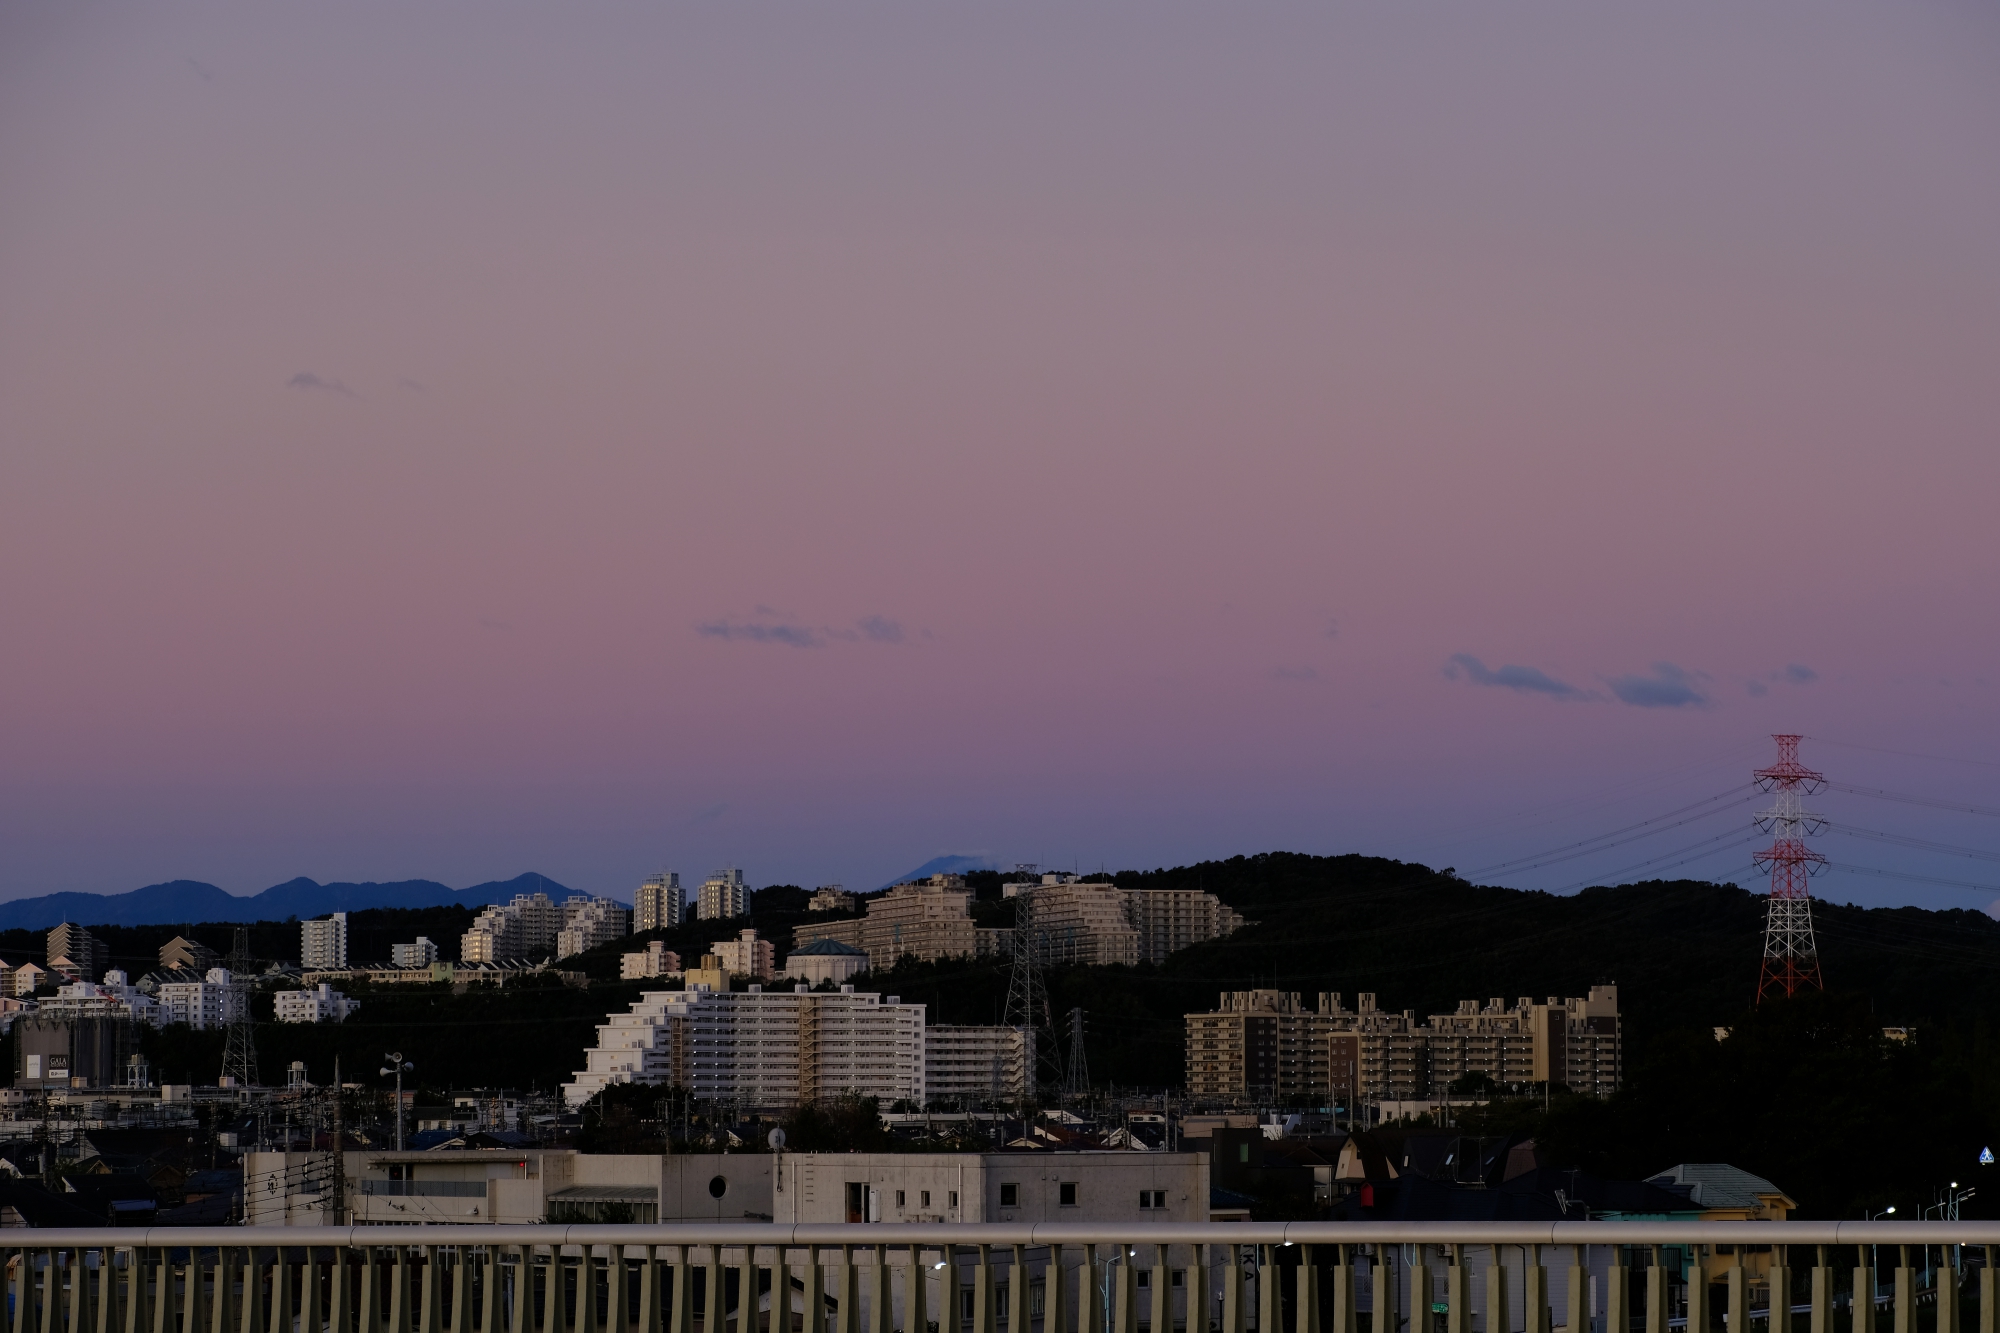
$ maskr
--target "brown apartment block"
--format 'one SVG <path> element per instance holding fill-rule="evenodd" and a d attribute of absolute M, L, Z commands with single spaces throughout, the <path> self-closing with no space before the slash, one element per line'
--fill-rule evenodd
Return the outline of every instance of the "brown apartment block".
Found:
<path fill-rule="evenodd" d="M 1108 883 L 1080 882 L 1068 875 L 1046 875 L 1039 883 L 1006 885 L 1007 896 L 1020 899 L 1032 915 L 1032 928 L 1044 961 L 1060 965 L 1123 965 L 1160 961 L 1175 951 L 1235 932 L 1244 920 L 1211 894 L 1199 890 L 1127 891 Z M 796 948 L 824 938 L 865 950 L 873 970 L 890 966 L 905 953 L 927 962 L 957 956 L 989 956 L 1012 951 L 1013 931 L 975 927 L 970 910 L 972 894 L 961 876 L 948 874 L 897 886 L 868 901 L 864 918 L 806 923 L 795 931 Z"/>
<path fill-rule="evenodd" d="M 1349 1098 L 1419 1098 L 1436 1094 L 1464 1075 L 1481 1071 L 1502 1086 L 1553 1082 L 1592 1096 L 1610 1096 L 1620 1084 L 1622 1043 L 1615 986 L 1597 986 L 1584 998 L 1518 999 L 1510 1008 L 1503 999 L 1461 1002 L 1455 1013 L 1431 1015 L 1421 1024 L 1412 1010 L 1393 1013 L 1377 1009 L 1374 993 L 1360 993 L 1355 1010 L 1347 1010 L 1339 993 L 1321 993 L 1316 1010 L 1305 1009 L 1299 994 L 1267 990 L 1225 993 L 1216 1012 L 1187 1015 L 1187 1085 L 1193 1099 L 1278 1100 L 1300 1095 L 1334 1103 Z"/>

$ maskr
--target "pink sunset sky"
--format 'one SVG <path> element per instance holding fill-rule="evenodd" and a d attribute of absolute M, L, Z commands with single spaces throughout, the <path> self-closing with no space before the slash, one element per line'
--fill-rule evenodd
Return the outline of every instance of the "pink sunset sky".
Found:
<path fill-rule="evenodd" d="M 626 895 L 652 869 L 869 888 L 945 852 L 1092 870 L 1273 850 L 1372 853 L 1473 870 L 1601 833 L 1740 785 L 1785 730 L 1842 782 L 2000 809 L 2000 151 L 2000 19 L 1989 6 L 1779 4 L 1151 4 L 7 5 L 0 23 L 0 897 L 200 878 L 245 893 L 288 878 L 485 880 L 536 869 L 575 888 Z M 1834 820 L 1958 850 L 1823 838 L 1829 857 L 1890 872 L 1823 879 L 1832 897 L 1984 908 L 1999 884 L 2000 819 L 1830 792 L 1817 802 Z M 1558 889 L 1741 826 L 1749 808 L 1606 855 L 1492 879 Z M 1671 873 L 1756 880 L 1733 851 Z"/>

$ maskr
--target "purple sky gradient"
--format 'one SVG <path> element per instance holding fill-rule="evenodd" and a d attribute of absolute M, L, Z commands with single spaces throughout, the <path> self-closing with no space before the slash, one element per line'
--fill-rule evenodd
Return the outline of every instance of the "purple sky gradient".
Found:
<path fill-rule="evenodd" d="M 287 877 L 476 880 L 537 869 L 580 888 L 625 893 L 652 868 L 870 886 L 943 851 L 1095 869 L 1267 850 L 1360 851 L 1473 868 L 1599 832 L 1739 783 L 1785 728 L 1843 780 L 2000 806 L 1994 497 L 2000 494 L 2000 19 L 1972 4 L 1576 5 L 587 5 L 548 9 L 354 3 L 333 7 L 16 5 L 0 14 L 0 897 L 198 877 L 246 893 Z M 1826 796 L 1836 819 L 1967 846 L 2000 849 L 2000 821 Z M 1836 860 L 1999 885 L 2000 865 L 1826 839 Z M 1983 907 L 1995 893 L 1831 875 L 1832 896 Z M 1506 880 L 1551 888 L 1625 865 L 1621 853 Z"/>

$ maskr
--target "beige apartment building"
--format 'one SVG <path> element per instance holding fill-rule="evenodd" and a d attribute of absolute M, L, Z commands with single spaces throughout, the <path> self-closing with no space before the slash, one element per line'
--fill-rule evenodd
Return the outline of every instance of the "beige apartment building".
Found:
<path fill-rule="evenodd" d="M 1033 915 L 1033 930 L 1047 962 L 1061 964 L 1114 964 L 1159 963 L 1178 950 L 1231 934 L 1243 925 L 1243 918 L 1207 891 L 1195 890 L 1124 890 L 1107 881 L 1087 881 L 1068 874 L 1054 873 L 1042 875 L 1039 881 L 1004 884 L 1003 896 L 1021 900 Z"/>
<path fill-rule="evenodd" d="M 970 916 L 971 891 L 959 875 L 938 875 L 920 883 L 898 884 L 879 897 L 869 900 L 865 917 L 799 925 L 794 933 L 797 948 L 825 938 L 866 951 L 871 971 L 892 967 L 898 958 L 908 953 L 925 962 L 978 954 L 978 933 Z"/>
<path fill-rule="evenodd" d="M 1281 1100 L 1298 1095 L 1331 1102 L 1349 1099 L 1418 1099 L 1440 1091 L 1468 1073 L 1483 1073 L 1504 1087 L 1553 1082 L 1600 1098 L 1616 1092 L 1622 1080 L 1622 1040 L 1615 985 L 1593 987 L 1586 998 L 1566 998 L 1463 1001 L 1454 1013 L 1431 1015 L 1421 1024 L 1413 1011 L 1391 1012 L 1378 1009 L 1374 993 L 1361 993 L 1353 1010 L 1346 1008 L 1339 993 L 1321 993 L 1316 1009 L 1306 1009 L 1298 993 L 1265 990 L 1225 993 L 1213 1013 L 1187 1015 L 1187 1081 L 1190 1097 L 1219 1100 Z"/>

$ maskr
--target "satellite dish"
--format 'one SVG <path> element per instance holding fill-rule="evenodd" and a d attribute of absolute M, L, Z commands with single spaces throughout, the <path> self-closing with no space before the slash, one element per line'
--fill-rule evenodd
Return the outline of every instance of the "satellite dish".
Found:
<path fill-rule="evenodd" d="M 767 1136 L 767 1142 L 774 1151 L 782 1150 L 786 1141 L 786 1137 L 782 1128 L 773 1128 Z"/>

